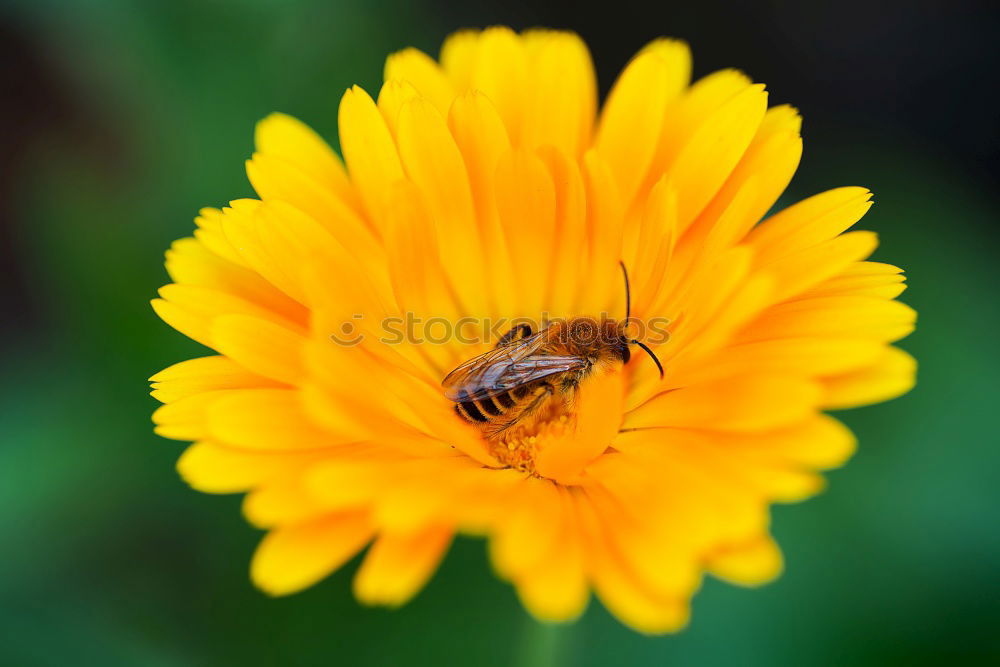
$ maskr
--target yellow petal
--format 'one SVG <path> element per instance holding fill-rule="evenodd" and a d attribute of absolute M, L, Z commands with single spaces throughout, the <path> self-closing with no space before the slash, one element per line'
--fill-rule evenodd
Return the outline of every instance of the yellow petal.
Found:
<path fill-rule="evenodd" d="M 484 464 L 491 468 L 488 475 L 476 475 L 476 486 L 467 486 L 458 490 L 453 508 L 453 520 L 457 528 L 461 533 L 472 536 L 487 536 L 492 533 L 500 517 L 506 513 L 517 487 L 526 478 L 524 473 L 513 468 L 501 469 L 499 464 Z"/>
<path fill-rule="evenodd" d="M 624 291 L 620 282 L 621 272 L 619 264 L 622 258 L 621 245 L 622 240 L 623 210 L 622 200 L 612 172 L 608 165 L 593 149 L 585 155 L 582 170 L 587 200 L 587 264 L 590 273 L 584 277 L 579 292 L 576 312 L 582 315 L 599 316 L 603 313 L 620 313 L 624 311 Z"/>
<path fill-rule="evenodd" d="M 364 506 L 374 500 L 395 477 L 395 469 L 390 464 L 398 464 L 396 457 L 390 458 L 383 453 L 371 453 L 361 450 L 334 457 L 330 457 L 309 467 L 304 473 L 303 483 L 311 494 L 326 507 L 332 510 L 341 510 Z"/>
<path fill-rule="evenodd" d="M 530 148 L 545 145 L 554 146 L 570 158 L 577 158 L 589 147 L 597 103 L 596 79 L 587 47 L 577 35 L 561 31 L 533 30 L 523 35 L 528 52 L 528 73 L 524 95 L 525 107 L 522 112 L 521 145 Z"/>
<path fill-rule="evenodd" d="M 594 588 L 597 595 L 608 610 L 623 623 L 634 630 L 647 635 L 660 635 L 679 632 L 686 627 L 690 619 L 689 602 L 685 599 L 662 599 L 650 594 L 628 578 L 620 566 L 606 558 L 598 565 L 594 577 Z"/>
<path fill-rule="evenodd" d="M 195 221 L 198 227 L 193 235 L 211 252 L 232 263 L 246 268 L 248 265 L 239 252 L 229 241 L 223 230 L 223 221 L 227 213 L 222 210 L 207 207 L 201 209 Z"/>
<path fill-rule="evenodd" d="M 242 506 L 244 518 L 255 527 L 265 529 L 301 522 L 328 513 L 327 509 L 307 492 L 297 471 L 293 469 L 286 474 L 266 481 L 252 490 L 245 496 Z"/>
<path fill-rule="evenodd" d="M 500 223 L 496 205 L 495 176 L 497 165 L 500 159 L 511 147 L 503 122 L 491 101 L 482 93 L 474 91 L 457 97 L 453 104 L 448 119 L 449 128 L 460 151 L 466 168 L 478 221 L 488 276 L 508 276 L 513 275 L 503 229 Z M 503 281 L 495 281 L 494 302 L 498 313 L 515 313 L 515 299 L 511 290 L 501 288 Z"/>
<path fill-rule="evenodd" d="M 417 188 L 409 182 L 401 181 L 395 186 L 386 217 L 386 240 L 388 263 L 395 298 L 403 312 L 413 313 L 421 318 L 459 316 L 460 308 L 453 300 L 447 279 L 441 268 L 441 260 L 433 220 Z"/>
<path fill-rule="evenodd" d="M 678 218 L 681 229 L 685 229 L 716 194 L 741 159 L 761 125 L 767 106 L 767 95 L 762 85 L 748 85 L 703 119 L 693 131 L 666 170 L 669 180 L 678 193 Z"/>
<path fill-rule="evenodd" d="M 666 277 L 678 237 L 677 206 L 677 194 L 665 179 L 661 179 L 653 189 L 646 201 L 638 234 L 638 245 L 633 262 L 629 265 L 629 276 L 632 292 L 632 315 L 639 318 L 655 316 L 654 305 L 661 294 L 661 287 Z"/>
<path fill-rule="evenodd" d="M 283 475 L 296 468 L 304 465 L 313 458 L 312 454 L 296 455 L 263 453 L 232 449 L 215 443 L 202 441 L 194 443 L 184 451 L 177 463 L 178 472 L 187 483 L 197 490 L 208 493 L 227 493 L 242 492 L 269 480 Z"/>
<path fill-rule="evenodd" d="M 671 366 L 675 357 L 681 356 L 684 363 L 697 363 L 699 359 L 695 352 L 712 350 L 728 341 L 734 332 L 758 315 L 773 299 L 773 281 L 768 274 L 751 272 L 752 252 L 744 246 L 737 246 L 719 254 L 714 262 L 705 262 L 690 279 L 690 285 L 680 287 L 679 295 L 668 288 L 659 296 L 659 302 L 652 307 L 652 313 L 678 314 L 672 319 L 682 319 L 680 325 L 670 324 L 666 344 L 655 348 L 661 355 L 661 362 Z M 648 378 L 655 377 L 654 368 L 643 365 L 637 370 Z"/>
<path fill-rule="evenodd" d="M 689 231 L 690 242 L 705 242 L 719 249 L 741 241 L 746 234 L 773 206 L 790 181 L 800 161 L 802 150 L 802 140 L 800 134 L 801 118 L 793 107 L 781 105 L 768 109 L 750 145 L 726 181 Z M 724 228 L 716 223 L 730 206 L 742 196 L 742 219 Z"/>
<path fill-rule="evenodd" d="M 380 90 L 377 103 L 378 108 L 384 119 L 387 127 L 394 138 L 398 136 L 398 124 L 399 114 L 403 106 L 411 100 L 418 98 L 420 94 L 409 81 L 387 80 Z"/>
<path fill-rule="evenodd" d="M 726 69 L 714 72 L 695 81 L 690 87 L 686 87 L 670 106 L 668 115 L 664 119 L 664 125 L 657 150 L 653 171 L 649 175 L 649 183 L 655 182 L 663 172 L 667 170 L 690 139 L 705 122 L 710 117 L 729 102 L 739 95 L 746 93 L 747 89 L 754 85 L 746 75 L 734 69 Z"/>
<path fill-rule="evenodd" d="M 498 481 L 497 470 L 488 468 L 466 456 L 440 456 L 432 458 L 411 459 L 405 466 L 400 466 L 391 484 L 381 493 L 375 508 L 375 518 L 380 527 L 389 532 L 398 533 L 413 533 L 443 521 L 455 525 L 461 522 L 466 513 L 461 503 L 478 489 L 483 489 Z"/>
<path fill-rule="evenodd" d="M 425 101 L 417 99 L 405 104 L 400 113 L 398 130 L 400 155 L 407 173 L 419 189 L 433 220 L 443 268 L 466 310 L 469 314 L 484 314 L 490 312 L 487 299 L 488 289 L 484 267 L 484 250 L 475 217 L 471 194 L 462 157 L 441 115 Z"/>
<path fill-rule="evenodd" d="M 493 566 L 502 577 L 512 579 L 529 571 L 541 562 L 548 552 L 555 548 L 556 532 L 550 528 L 559 524 L 564 511 L 563 503 L 556 485 L 547 480 L 532 477 L 524 480 L 516 487 L 510 497 L 508 507 L 499 519 L 489 543 L 490 556 Z"/>
<path fill-rule="evenodd" d="M 804 421 L 778 430 L 755 433 L 729 433 L 719 437 L 721 446 L 727 451 L 731 450 L 738 455 L 819 469 L 828 469 L 842 465 L 856 450 L 856 439 L 849 429 L 832 417 L 820 414 L 811 416 Z"/>
<path fill-rule="evenodd" d="M 271 595 L 284 595 L 296 592 L 317 582 L 341 566 L 362 548 L 372 537 L 372 529 L 366 514 L 362 512 L 333 515 L 305 523 L 279 528 L 270 532 L 262 541 L 255 552 L 251 565 L 251 578 L 260 589 Z"/>
<path fill-rule="evenodd" d="M 481 92 L 471 92 L 457 97 L 449 113 L 448 124 L 468 171 L 468 175 L 480 220 L 485 219 L 493 206 L 494 196 L 492 185 L 494 172 L 501 156 L 511 147 L 505 127 L 492 102 Z"/>
<path fill-rule="evenodd" d="M 152 414 L 152 421 L 157 425 L 154 432 L 163 437 L 182 440 L 196 440 L 208 437 L 208 410 L 217 402 L 246 390 L 236 389 L 234 390 L 217 390 L 197 393 L 161 406 Z"/>
<path fill-rule="evenodd" d="M 550 175 L 543 162 L 535 155 L 527 151 L 514 149 L 501 158 L 496 171 L 496 193 L 497 205 L 507 242 L 513 273 L 507 279 L 517 285 L 521 317 L 538 318 L 545 307 L 546 290 L 550 276 L 549 268 L 555 253 L 556 205 L 554 186 Z"/>
<path fill-rule="evenodd" d="M 150 378 L 153 397 L 162 402 L 167 403 L 208 391 L 229 389 L 278 386 L 278 383 L 251 372 L 226 357 L 218 356 L 211 356 L 192 359 L 171 366 Z"/>
<path fill-rule="evenodd" d="M 682 532 L 695 534 L 693 538 L 702 548 L 750 539 L 767 526 L 767 502 L 798 502 L 821 491 L 824 486 L 824 478 L 788 460 L 755 456 L 750 449 L 726 446 L 732 437 L 740 437 L 744 434 L 722 429 L 700 429 L 696 430 L 670 429 L 649 429 L 622 433 L 613 444 L 637 464 L 647 466 L 642 475 L 654 475 L 661 486 L 669 489 L 678 506 L 666 514 L 685 515 L 690 520 Z M 752 432 L 761 436 L 773 432 L 769 427 Z M 802 423 L 807 417 L 801 415 L 786 425 Z M 787 426 L 782 424 L 774 427 L 779 430 Z M 634 502 L 643 502 L 640 495 Z"/>
<path fill-rule="evenodd" d="M 876 249 L 878 242 L 877 235 L 872 232 L 858 231 L 848 233 L 786 256 L 767 265 L 767 271 L 774 276 L 775 282 L 774 300 L 778 301 L 795 296 L 840 273 L 856 262 L 867 258 Z"/>
<path fill-rule="evenodd" d="M 207 407 L 208 430 L 213 438 L 235 447 L 257 450 L 273 451 L 315 449 L 333 446 L 362 439 L 366 434 L 348 415 L 342 415 L 337 432 L 321 428 L 308 417 L 297 392 L 278 389 L 249 389 L 229 394 Z"/>
<path fill-rule="evenodd" d="M 720 543 L 741 541 L 759 534 L 768 524 L 766 497 L 746 476 L 742 461 L 732 462 L 733 457 L 719 447 L 717 431 L 670 429 L 648 429 L 620 433 L 612 445 L 621 453 L 602 456 L 587 468 L 586 474 L 594 482 L 586 488 L 589 497 L 602 488 L 607 491 L 619 514 L 627 513 L 646 530 L 665 531 L 674 546 L 701 552 Z M 657 581 L 666 582 L 663 578 L 649 577 L 650 586 Z M 657 517 L 654 525 L 648 525 L 651 516 Z"/>
<path fill-rule="evenodd" d="M 321 224 L 331 236 L 362 256 L 377 256 L 379 252 L 378 240 L 366 222 L 354 211 L 333 195 L 330 190 L 323 187 L 288 163 L 265 154 L 255 154 L 246 165 L 249 180 L 262 200 L 277 200 L 288 203 Z"/>
<path fill-rule="evenodd" d="M 661 134 L 668 105 L 678 98 L 688 84 L 690 75 L 690 52 L 684 43 L 671 40 L 657 40 L 634 57 L 623 71 L 614 85 L 603 108 L 594 144 L 597 151 L 610 167 L 623 200 L 629 203 L 645 179 L 652 163 Z"/>
<path fill-rule="evenodd" d="M 800 374 L 806 376 L 821 376 L 841 374 L 871 364 L 882 352 L 885 346 L 876 340 L 805 337 L 760 340 L 728 346 L 703 362 L 674 368 L 670 377 L 673 383 L 683 385 L 717 380 L 729 376 L 758 372 L 784 374 Z"/>
<path fill-rule="evenodd" d="M 629 571 L 630 577 L 653 596 L 668 599 L 685 599 L 695 591 L 701 580 L 699 549 L 689 535 L 680 536 L 685 532 L 681 522 L 663 517 L 675 516 L 683 510 L 667 500 L 668 493 L 645 487 L 638 495 L 644 498 L 644 509 L 637 512 L 633 504 L 636 498 L 617 496 L 594 483 L 585 486 L 587 496 L 602 525 L 609 552 L 613 552 L 622 565 Z M 654 484 L 662 480 L 653 481 L 653 475 L 647 475 L 648 481 Z"/>
<path fill-rule="evenodd" d="M 255 200 L 239 200 L 230 202 L 231 206 L 223 210 L 225 214 L 221 221 L 222 230 L 229 244 L 238 252 L 243 263 L 287 295 L 300 303 L 306 302 L 293 269 L 278 262 L 261 238 L 259 231 L 260 221 L 259 214 L 262 202 Z"/>
<path fill-rule="evenodd" d="M 446 526 L 435 526 L 419 533 L 408 535 L 382 534 L 371 546 L 354 578 L 354 592 L 358 600 L 366 604 L 397 607 L 409 601 L 425 584 L 436 569 L 448 548 L 454 531 Z"/>
<path fill-rule="evenodd" d="M 218 350 L 244 367 L 264 377 L 294 385 L 303 378 L 302 347 L 306 339 L 298 333 L 264 319 L 243 315 L 225 315 L 214 320 L 210 332 L 213 342 Z"/>
<path fill-rule="evenodd" d="M 773 539 L 767 535 L 751 542 L 732 546 L 713 553 L 708 559 L 707 566 L 709 571 L 717 577 L 733 583 L 748 586 L 757 586 L 768 583 L 780 576 L 783 566 L 781 551 Z"/>
<path fill-rule="evenodd" d="M 384 78 L 386 82 L 396 81 L 407 82 L 424 98 L 434 105 L 442 115 L 447 115 L 455 94 L 454 87 L 441 68 L 433 59 L 417 49 L 410 47 L 389 56 L 386 61 L 384 71 Z"/>
<path fill-rule="evenodd" d="M 742 484 L 746 484 L 756 494 L 770 502 L 794 503 L 803 501 L 823 491 L 826 485 L 825 478 L 810 471 L 798 469 L 783 463 L 759 460 L 749 456 L 731 456 L 726 465 L 731 466 L 730 474 Z M 719 466 L 717 458 L 713 458 L 713 465 Z M 726 456 L 729 452 L 721 451 L 719 456 Z"/>
<path fill-rule="evenodd" d="M 360 87 L 354 86 L 344 94 L 339 108 L 338 125 L 340 132 L 341 149 L 344 155 L 352 182 L 358 190 L 369 218 L 375 222 L 377 229 L 384 215 L 385 199 L 391 185 L 403 176 L 402 167 L 391 135 L 372 98 Z"/>
<path fill-rule="evenodd" d="M 440 521 L 453 519 L 450 507 L 456 501 L 457 485 L 454 479 L 438 478 L 435 482 L 408 477 L 399 480 L 389 493 L 383 493 L 378 497 L 375 512 L 375 521 L 383 530 L 400 533 L 411 533 L 418 532 Z"/>
<path fill-rule="evenodd" d="M 871 366 L 845 375 L 828 379 L 824 382 L 825 390 L 823 404 L 826 409 L 845 409 L 888 400 L 904 394 L 915 385 L 917 363 L 911 355 L 895 347 L 888 347 L 879 361 Z"/>
<path fill-rule="evenodd" d="M 711 271 L 706 276 L 705 269 L 723 261 L 726 254 L 741 252 L 749 256 L 752 252 L 748 247 L 735 244 L 748 228 L 756 222 L 755 213 L 752 208 L 758 200 L 757 178 L 750 177 L 744 182 L 725 207 L 718 211 L 716 217 L 709 219 L 707 212 L 702 214 L 692 228 L 682 233 L 679 215 L 675 210 L 673 215 L 676 219 L 674 234 L 680 237 L 670 268 L 661 281 L 659 303 L 669 302 L 671 298 L 705 280 L 711 280 Z"/>
<path fill-rule="evenodd" d="M 559 316 L 575 312 L 575 303 L 581 283 L 588 272 L 584 259 L 587 246 L 587 224 L 586 220 L 587 206 L 584 182 L 577 163 L 569 159 L 556 148 L 546 147 L 537 152 L 551 175 L 555 194 L 556 245 L 554 250 L 547 295 L 545 299 L 546 306 L 552 314 Z"/>
<path fill-rule="evenodd" d="M 607 609 L 621 621 L 633 629 L 646 634 L 661 634 L 680 631 L 687 623 L 689 618 L 688 599 L 657 596 L 637 582 L 629 570 L 609 548 L 600 525 L 587 501 L 578 496 L 576 504 L 582 519 L 584 546 L 595 591 Z"/>
<path fill-rule="evenodd" d="M 230 294 L 275 312 L 296 323 L 304 323 L 308 317 L 304 308 L 247 267 L 222 258 L 210 250 L 199 240 L 187 238 L 175 241 L 166 254 L 166 269 L 175 283 L 207 288 Z"/>
<path fill-rule="evenodd" d="M 764 430 L 803 419 L 817 408 L 821 397 L 821 389 L 816 383 L 790 376 L 756 374 L 731 378 L 724 381 L 689 387 L 661 394 L 626 415 L 623 428 L 671 427 L 675 428 L 696 427 L 717 430 Z"/>
<path fill-rule="evenodd" d="M 356 193 L 351 186 L 342 162 L 325 141 L 304 123 L 286 114 L 272 113 L 257 124 L 255 131 L 255 146 L 259 153 L 277 158 L 293 166 L 321 186 L 330 190 L 345 204 L 356 211 L 360 211 Z"/>
<path fill-rule="evenodd" d="M 557 537 L 552 544 L 553 548 L 532 568 L 525 571 L 514 581 L 518 596 L 525 608 L 537 618 L 544 621 L 571 621 L 583 613 L 589 598 L 589 586 L 585 575 L 583 547 L 579 529 L 573 516 L 571 507 L 567 507 L 564 518 L 555 526 L 550 526 L 549 530 L 556 532 Z M 561 495 L 567 496 L 562 502 L 566 506 L 571 502 L 564 490 Z"/>
<path fill-rule="evenodd" d="M 401 451 L 414 451 L 425 455 L 440 450 L 440 444 L 419 430 L 414 423 L 418 419 L 401 410 L 397 413 L 392 412 L 399 404 L 391 397 L 384 401 L 372 402 L 367 392 L 359 392 L 357 381 L 353 386 L 353 392 L 337 391 L 313 382 L 301 385 L 300 394 L 302 408 L 307 418 L 319 426 L 336 434 L 349 433 L 356 434 L 352 439 L 365 442 L 375 440 L 387 446 L 399 446 Z"/>
<path fill-rule="evenodd" d="M 485 465 L 496 465 L 495 459 L 488 454 L 485 443 L 473 427 L 456 416 L 450 403 L 441 395 L 439 372 L 432 375 L 416 374 L 407 366 L 388 356 L 383 363 L 374 363 L 368 352 L 387 354 L 386 348 L 429 348 L 455 351 L 453 346 L 428 345 L 384 344 L 374 341 L 370 346 L 364 343 L 357 347 L 338 347 L 323 341 L 307 346 L 307 362 L 313 377 L 326 394 L 328 402 L 314 404 L 307 384 L 304 398 L 307 410 L 325 423 L 329 419 L 341 420 L 349 416 L 360 425 L 376 429 L 382 441 L 389 435 L 401 436 L 408 430 L 411 437 L 421 437 L 419 445 L 426 455 L 432 455 L 442 446 L 465 453 Z M 358 392 L 358 386 L 378 386 L 381 392 L 379 401 L 373 401 L 367 392 Z"/>
<path fill-rule="evenodd" d="M 481 34 L 480 30 L 465 29 L 453 33 L 444 40 L 440 53 L 439 58 L 442 67 L 458 92 L 467 91 L 471 84 L 472 77 L 476 64 Z"/>
<path fill-rule="evenodd" d="M 370 236 L 366 242 L 352 240 L 343 227 L 340 239 L 332 234 L 313 217 L 284 201 L 269 201 L 261 203 L 253 215 L 253 219 L 259 251 L 267 254 L 275 265 L 282 267 L 286 285 L 303 301 L 312 306 L 304 281 L 304 267 L 317 263 L 322 263 L 340 266 L 358 276 L 358 280 L 375 288 L 384 287 L 379 281 L 385 261 L 382 249 L 373 247 L 374 241 Z"/>
<path fill-rule="evenodd" d="M 364 263 L 345 258 L 341 263 L 314 259 L 300 267 L 300 282 L 306 300 L 311 304 L 310 331 L 314 339 L 349 346 L 355 341 L 376 341 L 386 333 L 384 325 L 386 318 L 399 314 L 399 309 L 387 272 L 362 268 Z M 389 346 L 380 345 L 373 349 L 385 352 L 381 357 L 389 357 Z"/>
<path fill-rule="evenodd" d="M 872 207 L 871 194 L 867 189 L 858 187 L 844 187 L 828 191 L 792 205 L 764 221 L 748 235 L 747 241 L 758 249 L 758 261 L 762 266 L 801 250 L 808 249 L 837 236 L 855 224 Z"/>
<path fill-rule="evenodd" d="M 864 261 L 855 263 L 843 272 L 817 285 L 803 296 L 865 296 L 888 299 L 892 299 L 898 296 L 906 289 L 905 278 L 901 269 L 892 265 L 876 262 Z"/>
<path fill-rule="evenodd" d="M 522 130 L 521 125 L 524 112 L 524 94 L 528 70 L 527 58 L 520 38 L 507 27 L 491 27 L 481 32 L 476 47 L 476 56 L 468 87 L 482 92 L 493 102 L 503 120 L 512 144 L 516 146 L 520 145 Z"/>
<path fill-rule="evenodd" d="M 896 301 L 869 297 L 831 296 L 797 300 L 775 306 L 769 309 L 741 335 L 741 341 L 754 341 L 783 338 L 843 338 L 891 342 L 906 336 L 913 330 L 917 313 L 908 306 Z"/>
<path fill-rule="evenodd" d="M 212 341 L 210 332 L 212 323 L 217 317 L 227 314 L 242 314 L 276 322 L 293 330 L 297 329 L 296 325 L 280 317 L 273 312 L 234 296 L 216 290 L 188 285 L 171 284 L 160 289 L 161 299 L 153 300 L 153 308 L 161 318 L 180 332 L 201 343 L 211 347 Z"/>
<path fill-rule="evenodd" d="M 620 427 L 624 390 L 622 373 L 609 373 L 602 376 L 590 378 L 577 392 L 575 408 L 576 418 L 575 427 L 560 437 L 544 442 L 539 448 L 534 460 L 536 471 L 544 477 L 562 482 L 570 482 L 591 461 L 606 450 Z"/>

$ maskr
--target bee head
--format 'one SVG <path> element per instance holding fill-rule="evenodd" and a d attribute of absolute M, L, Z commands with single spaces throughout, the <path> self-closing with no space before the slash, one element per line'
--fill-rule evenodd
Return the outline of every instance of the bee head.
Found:
<path fill-rule="evenodd" d="M 630 346 L 637 345 L 641 348 L 649 355 L 656 365 L 659 371 L 662 380 L 664 373 L 661 363 L 651 349 L 639 340 L 631 338 L 628 329 L 628 320 L 618 323 L 613 341 L 610 347 L 612 354 L 624 364 L 628 363 L 631 357 Z"/>

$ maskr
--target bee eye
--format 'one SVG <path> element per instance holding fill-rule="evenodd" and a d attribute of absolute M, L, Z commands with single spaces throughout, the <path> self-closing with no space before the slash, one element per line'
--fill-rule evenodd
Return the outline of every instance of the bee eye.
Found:
<path fill-rule="evenodd" d="M 621 358 L 623 364 L 627 364 L 630 359 L 630 350 L 627 342 L 622 342 L 618 351 Z"/>

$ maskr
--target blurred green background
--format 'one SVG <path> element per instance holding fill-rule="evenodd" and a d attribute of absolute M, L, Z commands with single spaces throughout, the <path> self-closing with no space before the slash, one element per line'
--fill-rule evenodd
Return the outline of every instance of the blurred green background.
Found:
<path fill-rule="evenodd" d="M 351 3 L 214 0 L 162 2 L 0 2 L 3 140 L 0 156 L 0 261 L 4 324 L 0 339 L 0 665 L 452 664 L 892 665 L 1000 664 L 1000 526 L 998 522 L 997 297 L 998 55 L 993 38 L 1000 24 L 996 3 L 761 3 L 739 6 L 707 0 L 649 8 L 627 2 L 586 10 L 567 2 L 545 4 L 486 2 L 460 8 L 440 2 Z M 292 113 L 335 141 L 338 97 L 353 82 L 376 92 L 384 55 L 411 43 L 434 54 L 443 37 L 455 28 L 497 23 L 575 28 L 591 43 L 604 91 L 632 51 L 661 33 L 690 41 L 698 74 L 736 65 L 770 86 L 773 102 L 794 102 L 804 113 L 805 156 L 788 201 L 842 184 L 872 187 L 878 204 L 860 225 L 882 234 L 879 258 L 906 267 L 911 287 L 902 298 L 921 312 L 919 330 L 902 344 L 921 361 L 920 385 L 904 399 L 841 415 L 860 434 L 861 449 L 849 466 L 830 475 L 830 491 L 803 505 L 775 507 L 774 529 L 788 560 L 784 577 L 755 592 L 708 580 L 694 602 L 693 625 L 680 635 L 649 639 L 621 627 L 597 603 L 573 626 L 540 626 L 523 613 L 511 589 L 490 574 L 481 541 L 460 540 L 426 590 L 409 606 L 394 612 L 359 607 L 350 596 L 351 565 L 316 587 L 287 599 L 268 599 L 250 586 L 246 567 L 259 534 L 239 518 L 239 497 L 201 495 L 186 488 L 172 469 L 182 445 L 152 435 L 145 381 L 152 372 L 200 351 L 155 318 L 147 302 L 166 279 L 161 255 L 173 239 L 190 234 L 196 209 L 252 194 L 241 167 L 251 150 L 253 123 L 274 109 Z"/>

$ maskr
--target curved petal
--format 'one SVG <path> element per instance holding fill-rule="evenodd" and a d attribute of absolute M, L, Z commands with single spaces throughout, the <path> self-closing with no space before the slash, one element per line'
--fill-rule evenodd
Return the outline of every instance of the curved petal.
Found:
<path fill-rule="evenodd" d="M 152 385 L 151 395 L 160 402 L 167 403 L 210 391 L 251 387 L 281 386 L 278 383 L 251 372 L 224 356 L 209 356 L 187 360 L 173 365 L 149 378 Z"/>
<path fill-rule="evenodd" d="M 409 601 L 424 585 L 433 574 L 451 543 L 454 530 L 446 526 L 434 526 L 415 534 L 384 534 L 379 536 L 369 550 L 355 576 L 353 585 L 355 596 L 363 603 L 397 607 Z"/>
<path fill-rule="evenodd" d="M 338 122 L 340 133 L 340 143 L 352 182 L 357 189 L 369 218 L 380 230 L 386 204 L 385 200 L 390 186 L 402 177 L 402 169 L 393 139 L 372 98 L 361 87 L 355 86 L 344 93 L 339 109 Z"/>
<path fill-rule="evenodd" d="M 869 367 L 825 380 L 823 406 L 827 409 L 843 409 L 862 406 L 895 398 L 909 391 L 914 385 L 916 380 L 917 362 L 913 357 L 904 351 L 894 347 L 887 347 L 878 361 Z"/>
<path fill-rule="evenodd" d="M 207 441 L 199 441 L 188 447 L 177 462 L 177 470 L 184 481 L 197 490 L 208 493 L 231 493 L 245 491 L 300 468 L 315 459 L 314 453 L 291 455 L 284 453 L 255 452 L 235 449 Z"/>
<path fill-rule="evenodd" d="M 313 584 L 341 566 L 362 548 L 372 538 L 372 527 L 365 512 L 355 512 L 323 517 L 308 522 L 281 527 L 271 531 L 261 542 L 252 559 L 250 573 L 255 584 L 262 590 L 271 595 L 285 595 L 296 592 Z"/>
<path fill-rule="evenodd" d="M 597 105 L 597 89 L 596 78 L 588 49 L 577 35 L 561 31 L 531 30 L 522 35 L 527 55 L 528 65 L 520 141 L 523 147 L 553 146 L 571 158 L 578 158 L 590 145 Z"/>
<path fill-rule="evenodd" d="M 614 85 L 603 108 L 594 143 L 595 150 L 609 164 L 624 202 L 630 202 L 646 179 L 654 160 L 667 115 L 668 106 L 679 97 L 688 85 L 690 74 L 690 52 L 684 43 L 672 40 L 658 40 L 640 51 L 625 68 Z"/>
<path fill-rule="evenodd" d="M 779 548 L 772 538 L 765 536 L 752 541 L 718 550 L 708 557 L 707 568 L 715 576 L 733 583 L 748 586 L 757 586 L 768 583 L 780 576 L 783 566 L 783 559 Z"/>
<path fill-rule="evenodd" d="M 451 82 L 436 61 L 417 49 L 410 47 L 389 56 L 386 61 L 384 71 L 384 79 L 388 82 L 396 81 L 407 82 L 436 108 L 440 114 L 447 115 L 456 91 Z"/>

